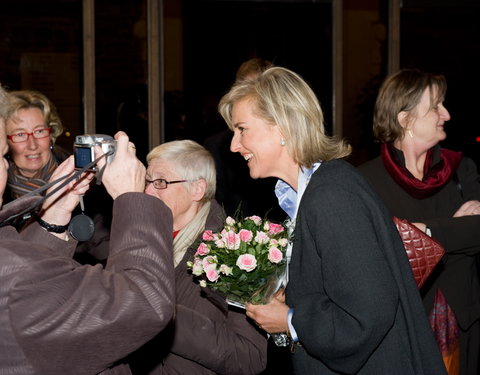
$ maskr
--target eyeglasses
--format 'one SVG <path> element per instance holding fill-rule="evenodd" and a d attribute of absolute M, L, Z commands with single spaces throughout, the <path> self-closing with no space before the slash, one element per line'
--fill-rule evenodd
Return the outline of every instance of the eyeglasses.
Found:
<path fill-rule="evenodd" d="M 145 187 L 152 183 L 155 189 L 165 189 L 167 188 L 169 184 L 173 184 L 178 183 L 188 182 L 188 180 L 181 180 L 169 181 L 159 178 L 161 179 L 149 180 L 145 180 Z"/>
<path fill-rule="evenodd" d="M 32 132 L 19 132 L 11 135 L 7 135 L 7 138 L 13 142 L 14 143 L 19 143 L 27 141 L 29 136 L 33 136 L 33 138 L 38 139 L 44 138 L 49 136 L 51 132 L 51 128 L 50 127 L 46 127 L 46 128 L 37 129 Z"/>

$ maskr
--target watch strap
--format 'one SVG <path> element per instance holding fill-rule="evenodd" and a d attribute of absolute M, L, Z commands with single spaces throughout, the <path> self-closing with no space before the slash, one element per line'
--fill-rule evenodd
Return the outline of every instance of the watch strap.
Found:
<path fill-rule="evenodd" d="M 40 226 L 41 226 L 47 230 L 48 232 L 59 233 L 63 233 L 68 229 L 69 225 L 70 224 L 64 225 L 57 225 L 46 222 L 39 217 L 38 216 L 37 220 Z"/>

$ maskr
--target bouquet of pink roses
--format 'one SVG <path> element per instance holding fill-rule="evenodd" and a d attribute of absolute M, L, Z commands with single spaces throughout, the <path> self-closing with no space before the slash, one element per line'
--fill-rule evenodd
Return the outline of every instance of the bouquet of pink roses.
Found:
<path fill-rule="evenodd" d="M 193 262 L 188 263 L 192 273 L 200 278 L 200 285 L 209 287 L 225 295 L 229 301 L 236 305 L 247 303 L 260 304 L 267 303 L 280 286 L 286 268 L 285 254 L 288 241 L 288 233 L 284 226 L 270 222 L 257 216 L 251 216 L 241 220 L 237 221 L 231 217 L 227 217 L 225 226 L 220 233 L 214 233 L 209 230 L 205 231 L 202 236 L 203 241 L 199 244 Z"/>

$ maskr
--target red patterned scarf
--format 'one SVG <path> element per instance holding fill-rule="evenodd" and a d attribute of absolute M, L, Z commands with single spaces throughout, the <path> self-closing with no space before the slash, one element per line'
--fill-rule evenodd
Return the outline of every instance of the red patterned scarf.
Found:
<path fill-rule="evenodd" d="M 459 338 L 460 332 L 454 312 L 447 303 L 445 298 L 440 289 L 437 289 L 434 302 L 434 306 L 428 318 L 443 359 L 448 375 L 460 375 L 460 343 Z"/>

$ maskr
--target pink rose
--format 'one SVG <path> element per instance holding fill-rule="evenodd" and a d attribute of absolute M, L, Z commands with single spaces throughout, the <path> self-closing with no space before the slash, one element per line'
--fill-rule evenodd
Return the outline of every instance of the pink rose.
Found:
<path fill-rule="evenodd" d="M 239 233 L 240 239 L 242 241 L 247 243 L 251 241 L 253 237 L 253 233 L 250 231 L 245 229 L 241 229 Z"/>
<path fill-rule="evenodd" d="M 202 263 L 204 271 L 206 272 L 210 269 L 216 269 L 217 261 L 217 260 L 216 256 L 210 256 L 210 255 L 203 258 Z"/>
<path fill-rule="evenodd" d="M 196 253 L 193 255 L 198 256 L 203 256 L 208 254 L 209 252 L 208 246 L 206 244 L 202 242 L 198 247 Z"/>
<path fill-rule="evenodd" d="M 231 275 L 233 270 L 231 270 L 233 269 L 225 264 L 222 264 L 219 268 L 219 272 L 222 273 L 226 275 Z"/>
<path fill-rule="evenodd" d="M 211 268 L 206 271 L 206 276 L 210 282 L 214 282 L 219 278 L 219 274 L 215 268 Z"/>
<path fill-rule="evenodd" d="M 251 220 L 257 225 L 259 225 L 260 224 L 262 220 L 259 216 L 253 215 L 254 216 L 250 216 L 245 219 L 249 219 Z"/>
<path fill-rule="evenodd" d="M 281 238 L 278 242 L 280 246 L 284 247 L 288 245 L 288 239 L 284 238 Z"/>
<path fill-rule="evenodd" d="M 203 267 L 202 262 L 199 258 L 195 258 L 192 267 L 192 274 L 198 276 L 200 276 L 203 272 Z"/>
<path fill-rule="evenodd" d="M 266 233 L 261 231 L 258 231 L 256 237 L 255 236 L 255 241 L 260 244 L 264 244 L 268 243 L 270 239 Z"/>
<path fill-rule="evenodd" d="M 235 233 L 236 232 L 230 230 L 224 234 L 223 238 L 226 244 L 227 249 L 238 249 L 240 245 L 240 239 L 239 235 Z"/>
<path fill-rule="evenodd" d="M 273 247 L 269 249 L 268 258 L 270 262 L 274 263 L 278 263 L 283 259 L 283 255 L 281 251 L 277 248 L 275 247 Z"/>
<path fill-rule="evenodd" d="M 218 239 L 216 240 L 215 241 L 215 245 L 219 248 L 225 248 L 225 243 L 222 239 Z"/>
<path fill-rule="evenodd" d="M 203 232 L 202 239 L 205 241 L 210 241 L 214 239 L 214 235 L 212 231 L 211 230 L 207 230 Z"/>
<path fill-rule="evenodd" d="M 270 223 L 269 226 L 269 230 L 268 230 L 270 235 L 276 234 L 280 233 L 284 231 L 284 227 L 281 225 L 273 223 Z"/>
<path fill-rule="evenodd" d="M 243 254 L 238 257 L 236 264 L 239 268 L 248 272 L 250 272 L 255 269 L 257 265 L 257 261 L 254 255 L 250 254 Z"/>

